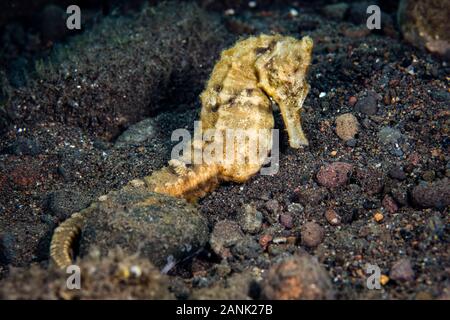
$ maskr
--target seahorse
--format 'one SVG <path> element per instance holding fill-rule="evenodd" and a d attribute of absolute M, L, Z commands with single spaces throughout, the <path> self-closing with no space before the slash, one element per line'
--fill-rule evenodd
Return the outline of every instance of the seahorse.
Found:
<path fill-rule="evenodd" d="M 188 156 L 181 159 L 172 159 L 167 166 L 142 179 L 133 180 L 131 184 L 145 184 L 149 191 L 195 201 L 214 189 L 222 182 L 227 181 L 243 183 L 253 176 L 261 169 L 271 150 L 274 121 L 272 101 L 278 105 L 288 134 L 290 147 L 297 148 L 309 144 L 301 126 L 301 110 L 310 88 L 306 78 L 311 59 L 313 44 L 312 38 L 306 36 L 301 39 L 279 35 L 266 35 L 262 34 L 238 41 L 234 46 L 223 51 L 219 60 L 214 67 L 205 89 L 200 96 L 202 104 L 200 120 L 202 132 L 213 132 L 212 140 L 194 139 L 189 149 Z M 56 228 L 51 243 L 50 256 L 57 266 L 64 268 L 72 263 L 72 244 L 83 228 L 86 215 L 91 213 L 95 202 L 89 208 L 74 214 Z M 244 143 L 234 135 L 232 139 L 226 139 L 232 131 L 249 133 Z M 195 154 L 205 155 L 205 150 L 213 157 L 208 161 L 195 161 Z M 256 157 L 250 157 L 252 147 L 256 146 Z M 229 154 L 225 154 L 226 150 L 232 150 L 233 154 L 230 161 Z M 247 143 L 253 139 L 257 140 L 256 144 Z M 214 148 L 220 144 L 223 148 Z"/>

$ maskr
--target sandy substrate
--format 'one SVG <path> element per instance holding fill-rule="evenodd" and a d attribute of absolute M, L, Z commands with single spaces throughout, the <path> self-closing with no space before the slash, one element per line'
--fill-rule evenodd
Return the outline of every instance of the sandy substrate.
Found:
<path fill-rule="evenodd" d="M 446 299 L 449 295 L 449 202 L 450 196 L 448 63 L 402 42 L 394 23 L 395 13 L 390 10 L 381 31 L 371 32 L 353 16 L 329 16 L 321 5 L 296 7 L 296 15 L 290 6 L 279 5 L 266 8 L 243 9 L 233 16 L 188 7 L 179 11 L 173 6 L 145 10 L 130 17 L 109 16 L 84 33 L 69 39 L 66 47 L 60 47 L 25 87 L 11 91 L 9 98 L 1 105 L 0 168 L 0 272 L 3 282 L 0 286 L 0 298 L 74 298 L 59 287 L 63 277 L 48 262 L 49 244 L 54 228 L 73 213 L 84 208 L 101 195 L 120 188 L 132 179 L 141 178 L 164 165 L 170 158 L 172 131 L 180 127 L 192 130 L 200 110 L 199 95 L 220 51 L 244 35 L 275 32 L 300 37 L 310 34 L 315 44 L 309 78 L 311 90 L 304 104 L 303 125 L 311 145 L 298 150 L 289 148 L 286 134 L 281 130 L 279 172 L 273 176 L 255 176 L 243 185 L 224 184 L 199 202 L 198 207 L 208 225 L 210 241 L 201 249 L 180 262 L 163 278 L 145 261 L 116 254 L 100 263 L 97 258 L 87 258 L 81 265 L 107 270 L 102 280 L 113 287 L 100 293 L 97 285 L 86 285 L 86 293 L 75 298 L 125 298 L 113 270 L 120 270 L 120 259 L 142 267 L 147 278 L 127 281 L 126 298 L 229 298 Z M 381 290 L 369 290 L 366 285 L 366 264 L 378 265 L 385 281 Z M 144 130 L 126 131 L 127 127 L 147 118 L 154 119 L 143 124 Z M 146 291 L 138 288 L 148 285 L 149 279 L 158 284 Z M 132 138 L 117 139 L 125 131 Z M 284 127 L 277 114 L 276 128 Z M 95 282 L 96 276 L 88 276 L 87 283 Z M 339 116 L 347 113 L 354 115 L 340 120 Z M 318 292 L 307 289 L 315 285 Z"/>

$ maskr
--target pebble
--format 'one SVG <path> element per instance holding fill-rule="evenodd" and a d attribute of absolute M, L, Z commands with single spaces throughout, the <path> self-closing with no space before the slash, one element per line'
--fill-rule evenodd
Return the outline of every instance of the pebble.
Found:
<path fill-rule="evenodd" d="M 320 185 L 324 187 L 331 188 L 335 188 L 343 185 L 347 183 L 350 174 L 353 168 L 352 164 L 341 162 L 336 162 L 323 166 L 322 166 L 317 174 L 317 180 Z"/>
<path fill-rule="evenodd" d="M 316 247 L 323 241 L 325 234 L 324 228 L 322 227 L 318 224 L 314 222 L 307 222 L 302 226 L 301 231 L 301 243 L 306 246 L 312 248 Z"/>
<path fill-rule="evenodd" d="M 394 200 L 391 196 L 387 195 L 385 195 L 382 201 L 382 204 L 384 208 L 385 208 L 387 212 L 392 214 L 398 211 L 398 207 Z"/>
<path fill-rule="evenodd" d="M 291 215 L 289 214 L 281 214 L 280 217 L 280 223 L 287 229 L 292 229 L 294 225 L 293 223 L 293 219 Z"/>
<path fill-rule="evenodd" d="M 387 126 L 382 128 L 381 128 L 378 134 L 378 137 L 381 144 L 388 145 L 398 144 L 400 139 L 402 138 L 402 136 L 401 132 L 397 129 L 392 128 L 392 127 Z"/>
<path fill-rule="evenodd" d="M 389 174 L 390 177 L 397 180 L 402 181 L 406 179 L 406 175 L 402 167 L 398 166 L 394 166 L 394 167 L 390 169 L 388 174 Z"/>
<path fill-rule="evenodd" d="M 246 204 L 242 207 L 239 218 L 239 223 L 243 231 L 253 234 L 257 233 L 261 228 L 263 217 L 262 213 L 258 211 L 254 205 L 248 204 Z"/>
<path fill-rule="evenodd" d="M 139 145 L 149 139 L 153 137 L 156 132 L 156 121 L 152 118 L 147 118 L 137 123 L 132 125 L 125 130 L 117 139 L 115 143 L 115 147 L 121 147 L 135 145 Z"/>
<path fill-rule="evenodd" d="M 390 270 L 390 274 L 389 275 L 391 279 L 398 281 L 410 281 L 414 280 L 415 274 L 413 269 L 412 268 L 410 260 L 406 258 L 402 258 L 404 259 L 397 260 L 392 266 Z"/>
<path fill-rule="evenodd" d="M 352 107 L 356 104 L 358 100 L 355 96 L 351 96 L 348 101 L 349 105 Z"/>
<path fill-rule="evenodd" d="M 344 141 L 351 140 L 349 139 L 354 139 L 356 134 L 358 133 L 359 125 L 357 118 L 352 114 L 351 113 L 347 113 L 341 115 L 336 118 L 336 134 Z"/>
<path fill-rule="evenodd" d="M 345 146 L 352 147 L 356 147 L 357 143 L 357 140 L 355 139 L 351 139 L 347 140 L 345 144 L 347 145 Z"/>
<path fill-rule="evenodd" d="M 357 111 L 367 115 L 375 115 L 377 112 L 378 108 L 377 103 L 377 99 L 375 93 L 369 93 L 367 96 L 362 98 L 358 100 L 355 107 Z"/>
<path fill-rule="evenodd" d="M 266 202 L 264 206 L 265 210 L 267 213 L 267 215 L 265 216 L 268 221 L 268 222 L 272 224 L 277 222 L 278 221 L 278 217 L 280 213 L 281 209 L 281 207 L 278 201 L 274 199 L 271 199 Z"/>
<path fill-rule="evenodd" d="M 272 266 L 268 271 L 262 282 L 262 298 L 272 300 L 314 300 L 333 299 L 335 295 L 333 289 L 331 281 L 327 272 L 316 259 L 308 254 L 304 254 L 291 256 Z"/>
<path fill-rule="evenodd" d="M 335 210 L 331 209 L 327 209 L 325 212 L 325 217 L 327 221 L 329 224 L 334 226 L 339 225 L 341 221 L 341 217 L 339 216 Z"/>
<path fill-rule="evenodd" d="M 374 220 L 379 223 L 383 221 L 384 217 L 384 215 L 380 212 L 376 212 L 374 215 Z"/>
<path fill-rule="evenodd" d="M 273 239 L 272 235 L 268 234 L 263 234 L 259 239 L 259 243 L 261 247 L 262 247 L 264 251 L 272 240 Z"/>
<path fill-rule="evenodd" d="M 422 183 L 418 185 L 412 190 L 411 194 L 413 203 L 422 208 L 430 208 L 443 209 L 450 204 L 450 182 L 448 178 L 446 178 L 430 183 Z"/>
<path fill-rule="evenodd" d="M 328 197 L 329 193 L 327 189 L 323 187 L 312 187 L 302 186 L 294 189 L 294 201 L 299 203 L 304 206 L 309 205 L 318 205 Z"/>
<path fill-rule="evenodd" d="M 216 254 L 224 258 L 228 257 L 230 254 L 229 248 L 235 245 L 243 239 L 244 235 L 241 230 L 239 226 L 236 222 L 228 220 L 222 220 L 217 222 L 211 234 L 210 243 L 211 247 Z"/>

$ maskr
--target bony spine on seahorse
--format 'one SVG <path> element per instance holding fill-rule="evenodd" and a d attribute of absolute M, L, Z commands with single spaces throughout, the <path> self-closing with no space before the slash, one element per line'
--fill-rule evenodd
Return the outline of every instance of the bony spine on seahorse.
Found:
<path fill-rule="evenodd" d="M 274 126 L 274 119 L 271 107 L 271 100 L 278 104 L 289 138 L 289 144 L 293 149 L 309 143 L 301 128 L 301 108 L 310 88 L 306 80 L 307 71 L 310 64 L 313 42 L 311 38 L 305 36 L 300 40 L 279 35 L 261 35 L 239 41 L 233 47 L 222 52 L 220 59 L 215 66 L 205 89 L 201 95 L 201 122 L 203 131 L 212 130 L 216 133 L 215 137 L 226 136 L 227 130 L 257 130 L 259 145 L 272 145 L 272 130 Z M 248 161 L 249 146 L 232 140 L 224 142 L 235 151 L 236 159 L 246 159 L 242 161 L 198 163 L 190 166 L 179 160 L 170 160 L 169 165 L 140 180 L 135 180 L 131 183 L 145 183 L 147 188 L 152 191 L 186 199 L 191 201 L 202 197 L 219 185 L 220 181 L 245 182 L 260 170 L 271 149 L 261 151 L 256 161 Z M 51 258 L 60 268 L 72 264 L 71 248 L 73 240 L 81 231 L 84 221 L 83 217 L 91 212 L 96 205 L 94 202 L 90 207 L 73 215 L 56 229 L 51 242 Z M 206 150 L 213 142 L 193 140 L 192 147 L 193 152 Z M 189 162 L 193 159 L 184 159 Z"/>

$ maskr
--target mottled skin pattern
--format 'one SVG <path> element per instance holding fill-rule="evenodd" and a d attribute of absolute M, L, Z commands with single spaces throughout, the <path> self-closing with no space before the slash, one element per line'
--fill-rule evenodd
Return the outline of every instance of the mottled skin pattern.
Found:
<path fill-rule="evenodd" d="M 182 197 L 192 201 L 204 196 L 213 189 L 222 181 L 230 181 L 242 183 L 258 172 L 266 159 L 272 145 L 272 132 L 274 121 L 271 99 L 279 106 L 288 133 L 290 146 L 296 148 L 309 144 L 301 128 L 300 112 L 309 89 L 306 79 L 307 71 L 310 64 L 313 44 L 311 38 L 305 37 L 300 40 L 279 35 L 260 35 L 237 42 L 235 46 L 222 52 L 220 60 L 215 66 L 205 90 L 201 95 L 202 107 L 201 114 L 202 130 L 213 130 L 217 133 L 225 134 L 227 129 L 250 130 L 257 130 L 259 142 L 269 146 L 267 152 L 262 152 L 255 161 L 248 161 L 249 150 L 247 145 L 225 140 L 225 144 L 231 143 L 237 159 L 246 159 L 243 161 L 225 162 L 221 161 L 188 165 L 181 160 L 170 160 L 169 165 L 140 180 L 133 180 L 126 187 L 135 184 L 143 184 L 152 191 L 178 197 Z M 84 221 L 83 217 L 93 209 L 88 208 L 73 215 L 56 229 L 51 244 L 51 257 L 58 266 L 63 267 L 72 264 L 71 249 L 73 240 L 81 231 Z M 206 151 L 212 142 L 194 140 L 192 144 L 192 153 Z"/>

